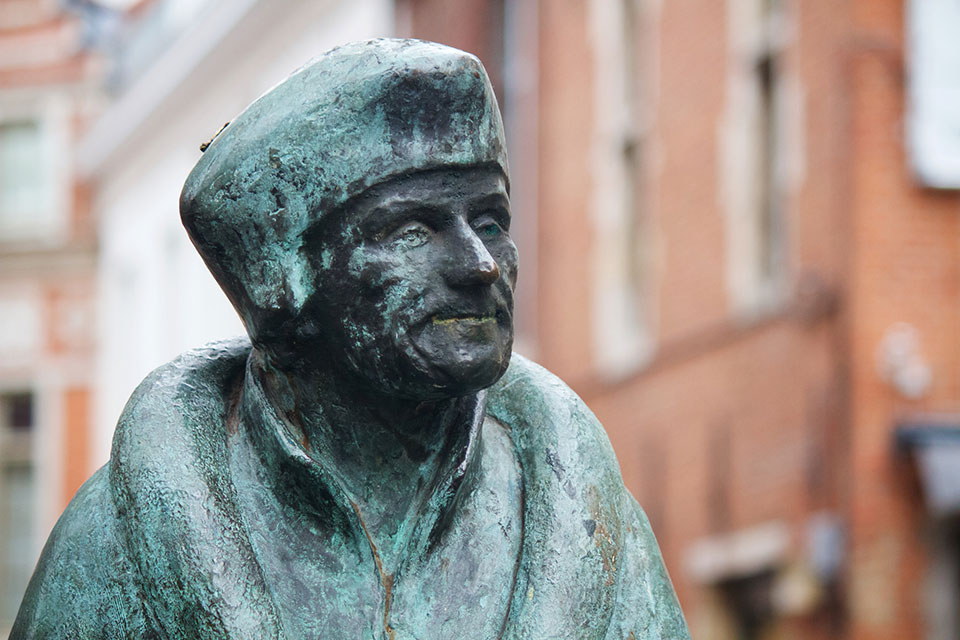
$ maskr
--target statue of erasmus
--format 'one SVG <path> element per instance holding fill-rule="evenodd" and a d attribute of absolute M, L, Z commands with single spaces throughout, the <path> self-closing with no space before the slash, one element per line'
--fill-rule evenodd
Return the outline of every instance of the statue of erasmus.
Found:
<path fill-rule="evenodd" d="M 193 350 L 153 372 L 133 394 L 118 423 L 110 461 L 82 487 L 53 530 L 26 594 L 11 638 L 354 639 L 686 639 L 688 631 L 646 517 L 624 486 L 609 442 L 594 416 L 561 381 L 511 351 L 517 250 L 510 236 L 509 174 L 500 114 L 485 71 L 475 57 L 445 46 L 414 40 L 377 40 L 340 46 L 299 70 L 245 110 L 213 140 L 187 180 L 180 201 L 182 220 L 199 252 L 241 316 L 250 337 Z"/>

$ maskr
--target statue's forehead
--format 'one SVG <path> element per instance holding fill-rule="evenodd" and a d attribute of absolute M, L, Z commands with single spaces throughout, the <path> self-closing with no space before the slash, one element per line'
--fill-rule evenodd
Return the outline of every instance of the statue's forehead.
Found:
<path fill-rule="evenodd" d="M 509 206 L 509 193 L 507 179 L 498 168 L 486 166 L 465 168 L 453 166 L 409 174 L 381 182 L 344 204 L 344 211 L 362 212 L 378 208 L 389 208 L 395 206 L 414 207 L 418 204 L 437 204 L 450 205 L 467 204 L 499 197 Z"/>

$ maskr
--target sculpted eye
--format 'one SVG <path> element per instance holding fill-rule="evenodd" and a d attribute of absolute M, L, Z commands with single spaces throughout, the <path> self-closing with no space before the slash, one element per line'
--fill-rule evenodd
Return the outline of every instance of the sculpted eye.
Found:
<path fill-rule="evenodd" d="M 477 219 L 471 224 L 474 230 L 481 239 L 493 239 L 498 237 L 504 233 L 505 229 L 493 218 L 489 216 L 483 216 Z"/>
<path fill-rule="evenodd" d="M 416 222 L 403 225 L 392 234 L 388 240 L 409 248 L 413 248 L 421 246 L 428 242 L 432 235 L 431 230 L 421 223 Z"/>

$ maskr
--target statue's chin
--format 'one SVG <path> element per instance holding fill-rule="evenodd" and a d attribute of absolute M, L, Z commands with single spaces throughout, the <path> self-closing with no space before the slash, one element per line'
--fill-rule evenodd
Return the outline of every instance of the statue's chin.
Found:
<path fill-rule="evenodd" d="M 497 322 L 427 326 L 411 343 L 410 360 L 418 375 L 405 376 L 408 382 L 418 379 L 419 394 L 433 397 L 458 396 L 484 389 L 492 385 L 503 375 L 509 363 L 512 341 L 512 332 L 506 331 Z"/>

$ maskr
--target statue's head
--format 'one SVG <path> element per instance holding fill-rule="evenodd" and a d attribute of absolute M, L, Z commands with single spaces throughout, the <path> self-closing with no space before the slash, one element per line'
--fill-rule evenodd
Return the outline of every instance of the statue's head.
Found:
<path fill-rule="evenodd" d="M 305 365 L 352 373 L 384 393 L 424 399 L 458 395 L 490 386 L 507 369 L 512 341 L 512 299 L 518 253 L 509 235 L 509 176 L 503 131 L 497 104 L 485 72 L 476 57 L 438 44 L 408 40 L 375 40 L 338 47 L 305 66 L 255 102 L 216 137 L 188 178 L 181 196 L 181 215 L 192 241 L 234 305 L 256 346 Z"/>

